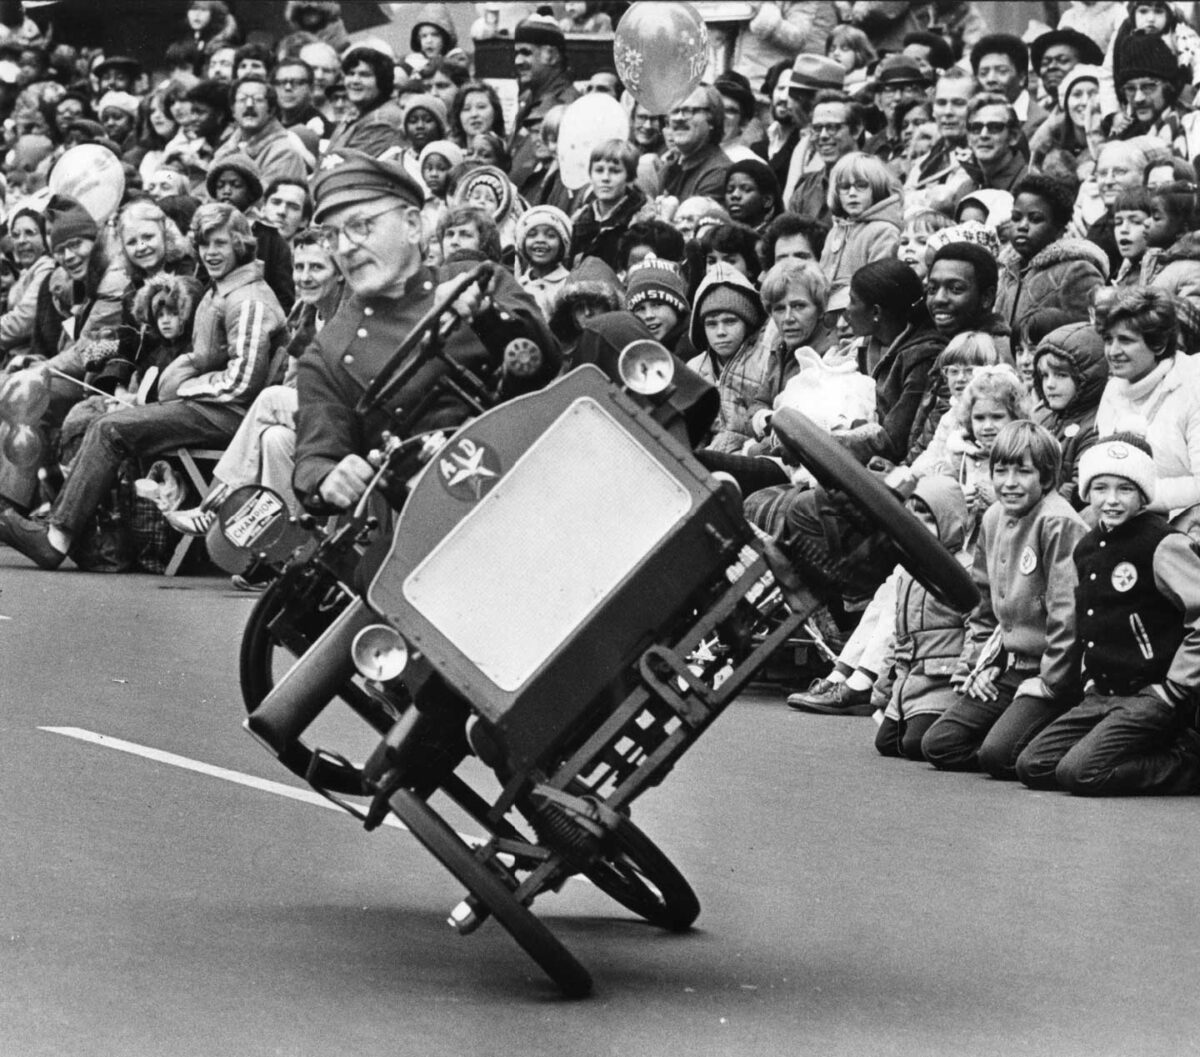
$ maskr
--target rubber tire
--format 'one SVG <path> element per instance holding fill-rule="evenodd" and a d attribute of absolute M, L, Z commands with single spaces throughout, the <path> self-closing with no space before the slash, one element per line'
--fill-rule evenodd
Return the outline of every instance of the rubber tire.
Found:
<path fill-rule="evenodd" d="M 539 919 L 514 897 L 503 879 L 480 862 L 444 819 L 411 790 L 401 789 L 390 797 L 389 804 L 397 816 L 423 846 L 475 896 L 484 904 L 495 918 L 542 969 L 568 998 L 584 997 L 592 991 L 592 979 L 587 971 Z"/>
<path fill-rule="evenodd" d="M 700 904 L 692 887 L 662 850 L 628 818 L 622 817 L 621 823 L 608 835 L 606 848 L 597 862 L 583 873 L 595 885 L 623 906 L 655 926 L 674 932 L 687 931 L 700 913 Z"/>
<path fill-rule="evenodd" d="M 960 611 L 969 611 L 979 602 L 979 593 L 968 573 L 953 556 L 912 514 L 883 482 L 864 467 L 826 431 L 795 409 L 780 409 L 772 418 L 772 427 L 790 453 L 812 472 L 821 484 L 847 494 L 870 520 L 889 537 L 901 552 L 903 564 L 916 579 L 942 601 Z"/>
<path fill-rule="evenodd" d="M 256 602 L 243 631 L 239 660 L 239 673 L 244 705 L 248 714 L 252 713 L 274 687 L 272 659 L 276 650 L 286 649 L 271 634 L 269 624 L 284 603 L 286 578 L 272 582 Z M 323 763 L 314 775 L 314 785 L 339 795 L 363 795 L 362 773 L 358 768 Z M 296 741 L 279 758 L 281 763 L 300 778 L 307 779 L 314 754 L 303 742 Z"/>

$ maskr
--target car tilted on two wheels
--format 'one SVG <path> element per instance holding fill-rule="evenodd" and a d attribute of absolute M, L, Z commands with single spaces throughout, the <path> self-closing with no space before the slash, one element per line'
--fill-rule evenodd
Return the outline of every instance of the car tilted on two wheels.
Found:
<path fill-rule="evenodd" d="M 467 890 L 448 920 L 462 934 L 495 917 L 567 996 L 582 996 L 592 989 L 589 973 L 532 912 L 533 901 L 581 874 L 629 910 L 667 931 L 687 930 L 700 911 L 693 889 L 661 850 L 630 819 L 634 800 L 667 777 L 673 765 L 821 603 L 815 593 L 777 585 L 735 486 L 706 472 L 684 444 L 656 421 L 655 408 L 670 388 L 670 364 L 642 348 L 623 358 L 621 386 L 592 365 L 579 367 L 544 389 L 491 408 L 437 446 L 394 519 L 386 555 L 361 556 L 372 525 L 366 501 L 340 525 L 295 551 L 253 612 L 244 636 L 241 669 L 248 728 L 289 768 L 373 829 L 392 812 Z M 824 482 L 848 493 L 897 543 L 905 562 L 930 586 L 961 598 L 973 590 L 958 565 L 885 488 L 801 415 L 781 413 L 774 424 L 789 448 Z M 377 746 L 361 766 L 305 741 L 305 731 L 332 702 L 352 710 L 379 736 Z M 431 800 L 456 803 L 480 833 L 464 841 Z M 222 522 L 235 527 L 257 498 L 237 493 L 222 507 Z M 393 440 L 376 481 L 411 447 Z M 299 658 L 277 679 L 278 660 Z"/>

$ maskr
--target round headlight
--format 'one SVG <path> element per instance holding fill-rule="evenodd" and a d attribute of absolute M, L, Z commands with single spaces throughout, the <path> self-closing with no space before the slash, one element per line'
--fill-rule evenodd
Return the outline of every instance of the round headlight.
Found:
<path fill-rule="evenodd" d="M 652 340 L 642 339 L 630 343 L 619 353 L 617 369 L 622 382 L 630 391 L 643 396 L 653 396 L 663 392 L 672 384 L 674 372 L 674 361 L 669 351 L 660 343 Z"/>
<path fill-rule="evenodd" d="M 403 673 L 408 661 L 408 649 L 401 635 L 391 625 L 375 624 L 362 629 L 354 638 L 351 648 L 351 656 L 356 669 L 364 678 L 376 682 L 385 683 L 397 678 Z"/>

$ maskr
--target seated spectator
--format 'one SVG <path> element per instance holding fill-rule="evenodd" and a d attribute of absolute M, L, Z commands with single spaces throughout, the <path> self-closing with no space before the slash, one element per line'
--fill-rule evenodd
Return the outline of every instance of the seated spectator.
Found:
<path fill-rule="evenodd" d="M 868 71 L 877 58 L 875 50 L 866 34 L 856 26 L 843 24 L 836 27 L 827 38 L 825 49 L 826 56 L 839 63 L 846 71 L 844 86 L 848 94 L 858 94 L 867 85 Z"/>
<path fill-rule="evenodd" d="M 730 222 L 730 215 L 719 202 L 706 196 L 696 196 L 683 200 L 670 220 L 677 231 L 687 240 L 698 239 L 705 226 Z"/>
<path fill-rule="evenodd" d="M 835 165 L 830 176 L 827 204 L 833 219 L 833 227 L 825 243 L 820 263 L 833 286 L 844 285 L 867 263 L 895 257 L 899 246 L 901 223 L 899 183 L 878 158 L 858 152 L 844 155 Z"/>
<path fill-rule="evenodd" d="M 1080 485 L 1099 521 L 1073 552 L 1078 578 L 1074 656 L 1083 666 L 1076 678 L 1089 680 L 1082 702 L 1050 724 L 1023 750 L 1017 762 L 1017 776 L 1032 789 L 1060 788 L 1078 795 L 1194 794 L 1200 787 L 1200 749 L 1192 726 L 1200 673 L 1196 670 L 1200 633 L 1200 559 L 1189 539 L 1146 508 L 1155 490 L 1155 464 L 1148 446 L 1137 434 L 1114 434 L 1099 441 L 1081 460 Z"/>
<path fill-rule="evenodd" d="M 687 338 L 691 309 L 687 295 L 687 286 L 675 263 L 650 255 L 629 269 L 627 276 L 627 309 L 646 326 L 652 337 L 686 362 L 696 354 Z"/>
<path fill-rule="evenodd" d="M 861 150 L 865 135 L 864 115 L 861 107 L 844 94 L 835 92 L 819 92 L 816 97 L 809 130 L 820 166 L 801 174 L 787 205 L 789 211 L 831 223 L 830 191 L 832 171 L 837 162 L 846 155 Z"/>
<path fill-rule="evenodd" d="M 995 441 L 1001 430 L 1010 423 L 1028 419 L 1030 414 L 1030 396 L 1010 366 L 1001 364 L 993 367 L 982 367 L 975 371 L 956 408 L 955 425 L 947 438 L 946 465 L 941 469 L 960 483 L 967 506 L 968 526 L 965 540 L 968 549 L 974 546 L 982 516 L 997 498 L 992 483 L 990 458 Z"/>
<path fill-rule="evenodd" d="M 438 224 L 437 237 L 442 262 L 450 262 L 459 253 L 479 253 L 484 259 L 499 263 L 501 259 L 501 249 L 499 233 L 494 221 L 488 213 L 472 206 L 451 206 L 444 214 Z"/>
<path fill-rule="evenodd" d="M 121 461 L 126 458 L 155 456 L 183 445 L 223 446 L 231 439 L 246 408 L 266 380 L 271 350 L 285 318 L 278 301 L 262 277 L 262 267 L 254 258 L 254 244 L 248 220 L 225 203 L 209 203 L 197 212 L 192 229 L 201 260 L 212 284 L 198 309 L 192 352 L 173 361 L 159 379 L 160 402 L 118 410 L 100 418 L 88 428 L 72 472 L 52 508 L 47 526 L 10 512 L 0 516 L 0 538 L 46 570 L 59 567 L 94 511 L 109 492 Z"/>
<path fill-rule="evenodd" d="M 997 779 L 1014 779 L 1017 757 L 1038 733 L 1075 703 L 1077 691 L 1070 650 L 1075 634 L 1074 591 L 1078 581 L 1072 555 L 1087 529 L 1081 518 L 1055 490 L 1061 457 L 1057 442 L 1046 430 L 1030 422 L 1013 422 L 996 435 L 989 461 L 997 501 L 987 509 L 975 553 L 973 576 L 982 598 L 969 617 L 967 642 L 952 680 L 960 696 L 928 730 L 921 744 L 925 759 L 942 770 L 983 770 Z"/>
<path fill-rule="evenodd" d="M 713 439 L 707 446 L 719 451 L 737 451 L 751 438 L 750 415 L 751 403 L 762 386 L 768 365 L 766 350 L 759 348 L 753 340 L 765 319 L 762 303 L 753 285 L 738 271 L 726 264 L 716 264 L 706 275 L 695 296 L 689 332 L 692 344 L 699 352 L 687 365 L 704 379 L 717 385 L 722 407 L 713 428 Z"/>
<path fill-rule="evenodd" d="M 266 281 L 277 294 L 282 305 L 289 311 L 295 299 L 292 281 L 291 253 L 286 240 L 276 228 L 258 218 L 256 206 L 262 200 L 263 188 L 261 177 L 253 161 L 245 155 L 231 154 L 213 162 L 205 182 L 209 196 L 214 202 L 227 202 L 250 220 L 258 259 L 263 262 Z"/>
<path fill-rule="evenodd" d="M 187 104 L 186 117 L 181 123 L 179 131 L 163 149 L 162 165 L 176 168 L 188 178 L 190 191 L 193 195 L 202 189 L 216 148 L 221 142 L 230 117 L 230 107 L 227 86 L 210 79 L 199 81 L 189 89 L 183 97 Z"/>
<path fill-rule="evenodd" d="M 388 47 L 380 42 L 357 42 L 342 55 L 342 71 L 347 100 L 353 107 L 353 113 L 338 122 L 324 151 L 324 157 L 349 148 L 377 157 L 391 149 L 402 147 L 403 113 L 399 104 L 391 99 L 394 86 L 394 56 Z"/>
<path fill-rule="evenodd" d="M 551 330 L 563 347 L 563 370 L 567 371 L 574 365 L 573 355 L 586 321 L 594 316 L 625 310 L 625 300 L 620 283 L 610 267 L 598 258 L 586 258 L 576 264 L 561 287 L 551 315 L 548 321 Z"/>
<path fill-rule="evenodd" d="M 46 243 L 46 221 L 42 212 L 27 206 L 18 209 L 10 218 L 8 225 L 12 246 L 12 256 L 18 275 L 6 295 L 3 313 L 0 317 L 0 368 L 30 353 L 39 292 L 55 267 Z"/>
<path fill-rule="evenodd" d="M 1056 329 L 1039 342 L 1034 362 L 1034 390 L 1050 412 L 1043 423 L 1058 440 L 1063 452 L 1059 493 L 1078 510 L 1084 510 L 1088 502 L 1079 488 L 1078 469 L 1081 456 L 1095 443 L 1097 435 L 1095 423 L 1100 399 L 1108 379 L 1108 369 L 1103 340 L 1090 323 L 1080 322 Z"/>
<path fill-rule="evenodd" d="M 1056 112 L 1043 123 L 1030 137 L 1030 155 L 1032 167 L 1041 168 L 1049 154 L 1054 151 L 1064 151 L 1077 163 L 1093 158 L 1103 139 L 1099 125 L 1100 111 L 1098 101 L 1099 88 L 1102 72 L 1098 66 L 1079 64 L 1066 73 L 1058 87 Z"/>
<path fill-rule="evenodd" d="M 306 181 L 280 176 L 268 184 L 263 197 L 262 220 L 276 229 L 284 240 L 290 245 L 297 234 L 309 225 L 313 212 L 313 204 Z"/>
<path fill-rule="evenodd" d="M 1186 512 L 1200 503 L 1200 361 L 1178 351 L 1178 325 L 1173 299 L 1164 291 L 1152 287 L 1122 290 L 1096 306 L 1097 326 L 1104 339 L 1109 375 L 1096 416 L 1096 427 L 1100 437 L 1119 432 L 1137 432 L 1144 436 L 1152 448 L 1158 483 L 1149 510 L 1180 519 L 1180 527 L 1189 527 L 1194 516 Z"/>
<path fill-rule="evenodd" d="M 572 218 L 572 240 L 570 255 L 573 261 L 589 256 L 597 257 L 619 272 L 619 251 L 622 238 L 636 217 L 646 205 L 646 196 L 634 183 L 637 156 L 634 148 L 627 141 L 609 140 L 596 146 L 589 157 L 588 186 L 580 206 Z"/>
<path fill-rule="evenodd" d="M 930 235 L 950 227 L 954 222 L 942 212 L 923 209 L 909 216 L 900 233 L 900 238 L 896 253 L 898 259 L 907 265 L 923 280 L 927 276 L 926 249 Z"/>
<path fill-rule="evenodd" d="M 887 258 L 862 266 L 850 281 L 850 300 L 847 317 L 855 334 L 871 341 L 882 353 L 867 348 L 865 364 L 873 363 L 876 395 L 876 421 L 838 434 L 837 438 L 865 464 L 877 456 L 895 464 L 906 460 L 918 412 L 936 359 L 948 340 L 934 323 L 922 297 L 922 285 L 914 272 L 895 258 Z"/>
<path fill-rule="evenodd" d="M 726 173 L 731 162 L 720 146 L 723 136 L 723 105 L 719 93 L 711 85 L 701 85 L 671 110 L 668 116 L 674 157 L 667 161 L 659 177 L 660 192 L 680 203 L 693 196 L 708 196 L 719 202 L 723 196 Z"/>
<path fill-rule="evenodd" d="M 733 268 L 757 286 L 760 272 L 760 263 L 757 251 L 757 236 L 753 230 L 743 225 L 730 223 L 713 225 L 703 229 L 697 240 L 704 257 L 706 273 L 722 263 Z"/>
<path fill-rule="evenodd" d="M 262 179 L 268 181 L 283 177 L 303 179 L 308 175 L 302 151 L 295 135 L 287 131 L 279 119 L 279 105 L 275 89 L 260 75 L 242 76 L 231 87 L 231 98 L 234 129 L 231 135 L 216 147 L 213 156 L 214 164 L 233 154 L 245 155 L 253 161 Z"/>
<path fill-rule="evenodd" d="M 522 287 L 531 295 L 546 318 L 551 315 L 559 292 L 569 275 L 565 266 L 572 237 L 571 221 L 562 211 L 550 206 L 535 206 L 522 215 L 516 225 L 517 278 Z"/>
<path fill-rule="evenodd" d="M 1137 285 L 1150 285 L 1163 290 L 1174 298 L 1180 326 L 1180 336 L 1184 351 L 1190 353 L 1200 350 L 1200 237 L 1195 230 L 1200 215 L 1195 181 L 1159 185 L 1148 190 L 1150 211 L 1144 233 L 1146 250 L 1140 262 Z"/>
<path fill-rule="evenodd" d="M 829 232 L 829 225 L 810 217 L 803 217 L 791 212 L 784 212 L 769 224 L 762 238 L 762 260 L 765 268 L 770 269 L 776 262 L 791 258 L 802 260 L 818 261 L 823 253 L 824 244 Z"/>
<path fill-rule="evenodd" d="M 895 602 L 893 644 L 874 689 L 871 702 L 884 710 L 874 747 L 883 755 L 923 761 L 922 740 L 932 725 L 957 699 L 950 678 L 965 643 L 967 614 L 938 600 L 901 565 L 893 575 Z M 921 480 L 906 505 L 948 550 L 965 560 L 962 550 L 966 517 L 961 489 L 954 481 L 943 477 L 931 477 Z"/>
<path fill-rule="evenodd" d="M 492 217 L 499 233 L 502 254 L 501 259 L 510 269 L 515 261 L 516 249 L 515 240 L 517 219 L 514 208 L 517 198 L 515 189 L 504 173 L 494 166 L 480 166 L 465 173 L 455 188 L 454 199 L 455 205 L 472 206 L 482 210 Z"/>
<path fill-rule="evenodd" d="M 294 279 L 298 300 L 286 323 L 287 369 L 281 383 L 267 386 L 256 398 L 213 472 L 213 487 L 198 507 L 167 514 L 168 524 L 188 535 L 204 535 L 212 526 L 217 508 L 231 490 L 244 484 L 259 482 L 279 493 L 294 515 L 300 508 L 291 484 L 294 461 L 296 399 L 295 362 L 337 310 L 345 286 L 333 258 L 331 246 L 318 231 L 299 235 L 294 248 Z"/>
<path fill-rule="evenodd" d="M 995 311 L 1015 330 L 1032 314 L 1045 308 L 1057 308 L 1075 315 L 1080 320 L 1087 318 L 1091 291 L 1104 283 L 1107 277 L 1107 262 L 1101 249 L 1084 240 L 1065 238 L 1064 234 L 1071 220 L 1072 196 L 1069 188 L 1049 177 L 1031 173 L 1014 186 L 1011 245 L 1001 255 Z"/>
<path fill-rule="evenodd" d="M 781 194 L 777 178 L 768 165 L 759 159 L 751 158 L 734 162 L 727 171 L 724 195 L 726 208 L 732 220 L 753 228 L 761 235 L 781 207 Z"/>
<path fill-rule="evenodd" d="M 679 264 L 685 260 L 684 236 L 679 230 L 666 222 L 655 217 L 640 221 L 635 221 L 622 236 L 618 245 L 616 272 L 619 278 L 624 278 L 630 269 L 650 255 Z"/>
<path fill-rule="evenodd" d="M 931 475 L 954 475 L 954 469 L 950 461 L 949 440 L 956 432 L 961 434 L 958 412 L 963 395 L 980 367 L 994 365 L 999 362 L 999 354 L 994 340 L 990 335 L 976 331 L 965 331 L 952 338 L 935 362 L 931 384 L 927 386 L 918 417 L 924 420 L 923 433 L 909 445 L 909 469 L 916 479 Z M 947 395 L 945 400 L 940 399 L 943 387 Z"/>

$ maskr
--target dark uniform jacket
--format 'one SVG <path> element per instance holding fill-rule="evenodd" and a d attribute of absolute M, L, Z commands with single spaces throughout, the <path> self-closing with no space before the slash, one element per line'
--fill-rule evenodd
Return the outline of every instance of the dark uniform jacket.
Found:
<path fill-rule="evenodd" d="M 353 410 L 365 390 L 401 344 L 414 324 L 433 306 L 437 286 L 462 269 L 437 271 L 423 266 L 407 281 L 403 294 L 396 299 L 349 296 L 299 361 L 297 375 L 298 401 L 296 459 L 293 483 L 297 494 L 309 509 L 323 510 L 318 487 L 327 474 L 348 454 L 366 455 L 380 444 L 382 431 L 396 428 L 389 416 L 378 411 L 362 417 Z M 498 268 L 492 307 L 475 318 L 471 326 L 459 326 L 444 343 L 448 356 L 479 374 L 500 366 L 506 354 L 518 353 L 532 341 L 542 351 L 542 368 L 522 385 L 525 389 L 536 388 L 555 376 L 561 363 L 559 349 L 534 301 L 508 272 Z M 457 427 L 474 412 L 459 398 L 443 391 L 411 424 L 409 435 L 428 430 Z M 392 410 L 410 410 L 446 370 L 436 358 L 425 364 L 389 402 Z"/>
<path fill-rule="evenodd" d="M 1098 693 L 1128 696 L 1158 684 L 1175 703 L 1195 697 L 1200 680 L 1200 563 L 1189 537 L 1172 529 L 1159 514 L 1143 513 L 1110 531 L 1097 526 L 1078 543 L 1074 555 L 1079 581 L 1076 591 L 1077 637 L 1075 653 L 1082 658 L 1085 677 L 1093 681 Z"/>

